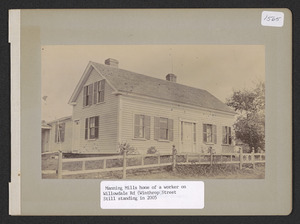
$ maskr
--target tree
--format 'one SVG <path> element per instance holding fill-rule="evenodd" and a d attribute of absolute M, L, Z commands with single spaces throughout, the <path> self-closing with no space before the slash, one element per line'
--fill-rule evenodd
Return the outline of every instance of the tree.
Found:
<path fill-rule="evenodd" d="M 237 119 L 233 127 L 235 131 L 235 138 L 239 139 L 250 146 L 250 148 L 254 147 L 255 151 L 259 147 L 263 149 L 265 148 L 265 84 L 262 82 L 258 82 L 253 90 L 246 89 L 234 91 L 231 97 L 226 100 L 226 104 L 231 107 L 238 112 Z"/>

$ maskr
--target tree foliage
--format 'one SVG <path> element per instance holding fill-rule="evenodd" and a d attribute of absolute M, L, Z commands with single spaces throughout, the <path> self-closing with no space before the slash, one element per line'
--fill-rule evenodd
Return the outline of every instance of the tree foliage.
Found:
<path fill-rule="evenodd" d="M 237 120 L 234 125 L 235 135 L 236 139 L 238 139 L 249 145 L 251 148 L 254 147 L 256 151 L 258 147 L 265 149 L 265 84 L 262 82 L 258 82 L 253 90 L 246 89 L 234 91 L 231 97 L 227 99 L 226 104 L 231 107 L 238 112 Z"/>

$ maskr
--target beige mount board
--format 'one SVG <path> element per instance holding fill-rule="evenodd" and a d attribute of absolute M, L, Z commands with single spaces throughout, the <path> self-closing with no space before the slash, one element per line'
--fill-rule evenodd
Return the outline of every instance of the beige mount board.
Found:
<path fill-rule="evenodd" d="M 10 214 L 15 215 L 195 215 L 288 215 L 292 209 L 292 121 L 291 117 L 292 37 L 292 13 L 286 9 L 156 9 L 77 10 L 10 10 L 10 40 L 12 52 L 12 109 L 12 173 L 12 180 L 10 184 Z M 203 179 L 205 187 L 205 205 L 203 209 L 116 209 L 109 210 L 100 208 L 100 187 L 101 179 L 41 179 L 41 120 L 42 94 L 41 85 L 42 61 L 41 52 L 42 46 L 55 46 L 78 45 L 187 45 L 263 45 L 265 57 L 266 111 L 266 162 L 264 179 Z M 284 13 L 283 26 L 261 25 L 262 11 L 272 11 Z"/>

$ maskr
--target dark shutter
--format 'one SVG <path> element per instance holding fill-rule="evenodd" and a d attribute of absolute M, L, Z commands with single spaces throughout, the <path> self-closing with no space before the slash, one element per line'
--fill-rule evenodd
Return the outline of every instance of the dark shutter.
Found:
<path fill-rule="evenodd" d="M 159 140 L 160 128 L 160 118 L 158 117 L 154 117 L 154 138 L 155 140 Z"/>
<path fill-rule="evenodd" d="M 63 123 L 61 124 L 60 137 L 60 141 L 63 142 L 64 142 L 65 132 L 65 123 Z"/>
<path fill-rule="evenodd" d="M 98 103 L 97 102 L 97 98 L 98 86 L 98 82 L 95 82 L 94 85 L 94 104 Z"/>
<path fill-rule="evenodd" d="M 99 135 L 99 116 L 96 116 L 95 119 L 95 139 L 98 139 Z"/>
<path fill-rule="evenodd" d="M 83 96 L 83 106 L 86 106 L 86 100 L 87 90 L 87 86 L 84 87 Z"/>
<path fill-rule="evenodd" d="M 104 97 L 105 93 L 104 95 L 105 91 L 105 80 L 101 80 L 101 90 L 102 92 L 100 96 L 101 96 L 100 101 L 100 102 L 104 102 Z"/>
<path fill-rule="evenodd" d="M 229 131 L 229 133 L 228 144 L 230 144 L 230 146 L 232 142 L 231 131 L 231 127 L 228 127 Z"/>
<path fill-rule="evenodd" d="M 139 123 L 140 115 L 135 114 L 134 117 L 134 138 L 138 138 L 139 136 Z"/>
<path fill-rule="evenodd" d="M 213 139 L 213 143 L 215 143 L 216 145 L 217 141 L 217 130 L 216 125 L 212 125 Z"/>
<path fill-rule="evenodd" d="M 144 119 L 145 119 L 144 122 L 145 128 L 144 126 L 145 130 L 145 138 L 148 140 L 150 140 L 150 123 L 151 119 L 150 116 L 146 116 L 145 114 Z"/>
<path fill-rule="evenodd" d="M 90 119 L 86 118 L 85 125 L 85 139 L 88 139 L 88 120 Z"/>
<path fill-rule="evenodd" d="M 206 143 L 207 141 L 207 128 L 206 124 L 203 124 L 203 142 Z"/>
<path fill-rule="evenodd" d="M 88 88 L 88 93 L 89 97 L 88 98 L 88 105 L 92 105 L 93 100 L 92 102 L 93 87 L 93 84 L 90 84 Z"/>
<path fill-rule="evenodd" d="M 168 119 L 168 129 L 169 137 L 169 141 L 173 141 L 173 119 Z"/>
<path fill-rule="evenodd" d="M 56 123 L 55 128 L 55 142 L 57 142 L 58 130 L 58 125 Z"/>

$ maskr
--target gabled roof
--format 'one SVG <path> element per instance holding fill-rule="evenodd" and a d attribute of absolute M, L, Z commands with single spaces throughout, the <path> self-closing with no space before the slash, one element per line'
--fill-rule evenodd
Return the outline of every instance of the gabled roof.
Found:
<path fill-rule="evenodd" d="M 231 113 L 235 113 L 234 111 L 214 96 L 207 91 L 168 81 L 144 75 L 129 71 L 114 67 L 93 62 L 90 62 L 89 65 L 94 67 L 96 71 L 98 71 L 116 91 L 123 93 L 129 93 L 161 99 L 171 101 L 171 102 L 188 104 L 205 108 L 217 110 Z M 75 102 L 84 83 L 80 83 L 76 88 L 69 102 L 70 103 Z M 83 76 L 79 82 L 84 82 L 88 78 Z M 85 70 L 88 71 L 88 68 Z"/>

